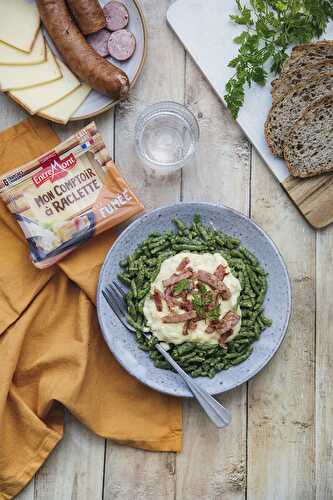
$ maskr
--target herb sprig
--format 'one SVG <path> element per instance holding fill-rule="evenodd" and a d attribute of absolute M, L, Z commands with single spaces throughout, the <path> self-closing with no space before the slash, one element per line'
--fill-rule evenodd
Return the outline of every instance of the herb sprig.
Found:
<path fill-rule="evenodd" d="M 249 87 L 254 82 L 262 85 L 266 84 L 268 73 L 266 63 L 270 60 L 270 72 L 275 73 L 279 72 L 284 61 L 287 57 L 286 49 L 291 45 L 307 43 L 323 34 L 329 21 L 333 19 L 333 2 L 329 0 L 250 0 L 244 4 L 241 0 L 235 0 L 240 14 L 229 16 L 234 22 L 246 28 L 234 41 L 240 45 L 238 55 L 229 62 L 229 66 L 235 68 L 235 73 L 226 84 L 226 93 L 224 97 L 228 107 L 233 117 L 237 119 L 238 113 L 244 102 L 246 83 Z"/>

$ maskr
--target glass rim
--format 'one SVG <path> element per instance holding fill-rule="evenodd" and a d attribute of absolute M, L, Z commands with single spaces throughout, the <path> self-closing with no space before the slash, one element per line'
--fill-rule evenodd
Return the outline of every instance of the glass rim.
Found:
<path fill-rule="evenodd" d="M 170 170 L 175 170 L 180 168 L 192 157 L 193 157 L 196 151 L 200 136 L 200 130 L 197 118 L 195 117 L 194 113 L 183 104 L 170 100 L 162 101 L 149 105 L 138 115 L 135 127 L 135 143 L 136 151 L 141 160 L 152 166 L 163 167 Z M 164 107 L 167 110 L 174 110 L 180 114 L 182 118 L 186 121 L 193 134 L 193 143 L 183 158 L 174 162 L 160 162 L 155 160 L 151 160 L 142 154 L 138 138 L 141 135 L 145 125 L 149 120 L 149 116 L 156 110 L 163 110 Z"/>

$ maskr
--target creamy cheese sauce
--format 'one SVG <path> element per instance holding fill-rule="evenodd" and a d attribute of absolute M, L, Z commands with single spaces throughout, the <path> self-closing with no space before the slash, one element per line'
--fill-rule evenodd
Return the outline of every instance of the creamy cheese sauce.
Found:
<path fill-rule="evenodd" d="M 195 272 L 201 270 L 213 273 L 220 264 L 226 267 L 229 273 L 225 276 L 224 281 L 225 285 L 230 289 L 231 295 L 230 299 L 222 301 L 220 307 L 220 320 L 224 317 L 226 313 L 232 310 L 241 315 L 240 308 L 236 309 L 241 287 L 239 280 L 231 273 L 227 262 L 219 253 L 211 254 L 207 253 L 201 254 L 197 254 L 186 252 L 182 252 L 165 260 L 162 264 L 159 274 L 151 286 L 151 293 L 147 295 L 144 305 L 144 314 L 147 320 L 148 325 L 153 333 L 159 340 L 175 344 L 180 344 L 189 341 L 198 343 L 217 344 L 220 336 L 218 332 L 208 333 L 205 332 L 208 323 L 204 320 L 196 322 L 196 329 L 188 332 L 188 336 L 182 334 L 184 323 L 163 323 L 162 318 L 168 314 L 169 312 L 166 302 L 162 301 L 163 309 L 160 313 L 157 309 L 151 294 L 156 288 L 162 292 L 164 291 L 163 280 L 167 280 L 173 273 L 177 273 L 177 267 L 186 256 L 189 260 L 189 265 Z M 233 334 L 226 340 L 229 341 L 238 334 L 241 326 L 241 321 L 234 328 Z M 180 312 L 175 306 L 174 312 Z"/>

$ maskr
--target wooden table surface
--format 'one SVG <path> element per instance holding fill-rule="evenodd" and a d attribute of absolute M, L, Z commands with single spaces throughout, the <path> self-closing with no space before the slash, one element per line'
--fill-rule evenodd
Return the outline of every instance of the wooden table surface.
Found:
<path fill-rule="evenodd" d="M 117 445 L 95 436 L 67 415 L 65 437 L 26 489 L 17 497 L 21 500 L 297 500 L 331 500 L 333 496 L 333 323 L 332 300 L 333 291 L 332 266 L 333 226 L 317 233 L 306 223 L 221 104 L 166 24 L 166 13 L 170 0 L 144 0 L 144 7 L 149 27 L 149 51 L 144 70 L 128 101 L 96 119 L 109 148 L 130 184 L 149 209 L 180 200 L 223 203 L 251 216 L 276 242 L 287 264 L 292 283 L 293 297 L 293 312 L 287 336 L 275 358 L 263 371 L 247 384 L 218 398 L 232 411 L 233 421 L 227 429 L 219 431 L 211 424 L 193 401 L 184 401 L 184 448 L 181 454 L 148 452 Z M 146 175 L 137 160 L 133 146 L 134 127 L 138 113 L 149 104 L 168 99 L 186 104 L 198 118 L 201 134 L 199 160 L 189 168 L 162 180 Z M 1 95 L 1 130 L 25 117 L 25 113 Z M 66 127 L 55 127 L 63 138 L 85 124 L 80 122 Z"/>

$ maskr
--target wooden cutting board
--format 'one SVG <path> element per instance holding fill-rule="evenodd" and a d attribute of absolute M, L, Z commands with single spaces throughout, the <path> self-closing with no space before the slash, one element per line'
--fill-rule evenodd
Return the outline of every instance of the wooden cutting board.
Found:
<path fill-rule="evenodd" d="M 235 0 L 177 0 L 169 9 L 167 15 L 168 22 L 216 92 L 223 102 L 225 91 L 225 84 L 233 74 L 234 70 L 228 67 L 228 62 L 238 53 L 238 47 L 232 40 L 242 31 L 241 27 L 230 21 L 229 15 L 236 13 Z M 246 91 L 245 104 L 239 114 L 237 121 L 273 173 L 277 178 L 292 200 L 310 224 L 316 228 L 322 228 L 333 222 L 333 174 L 322 175 L 307 179 L 300 180 L 291 176 L 283 160 L 277 158 L 272 155 L 264 140 L 264 123 L 271 105 L 270 79 L 264 87 L 255 84 Z M 324 38 L 333 39 L 333 23 L 330 24 Z"/>

